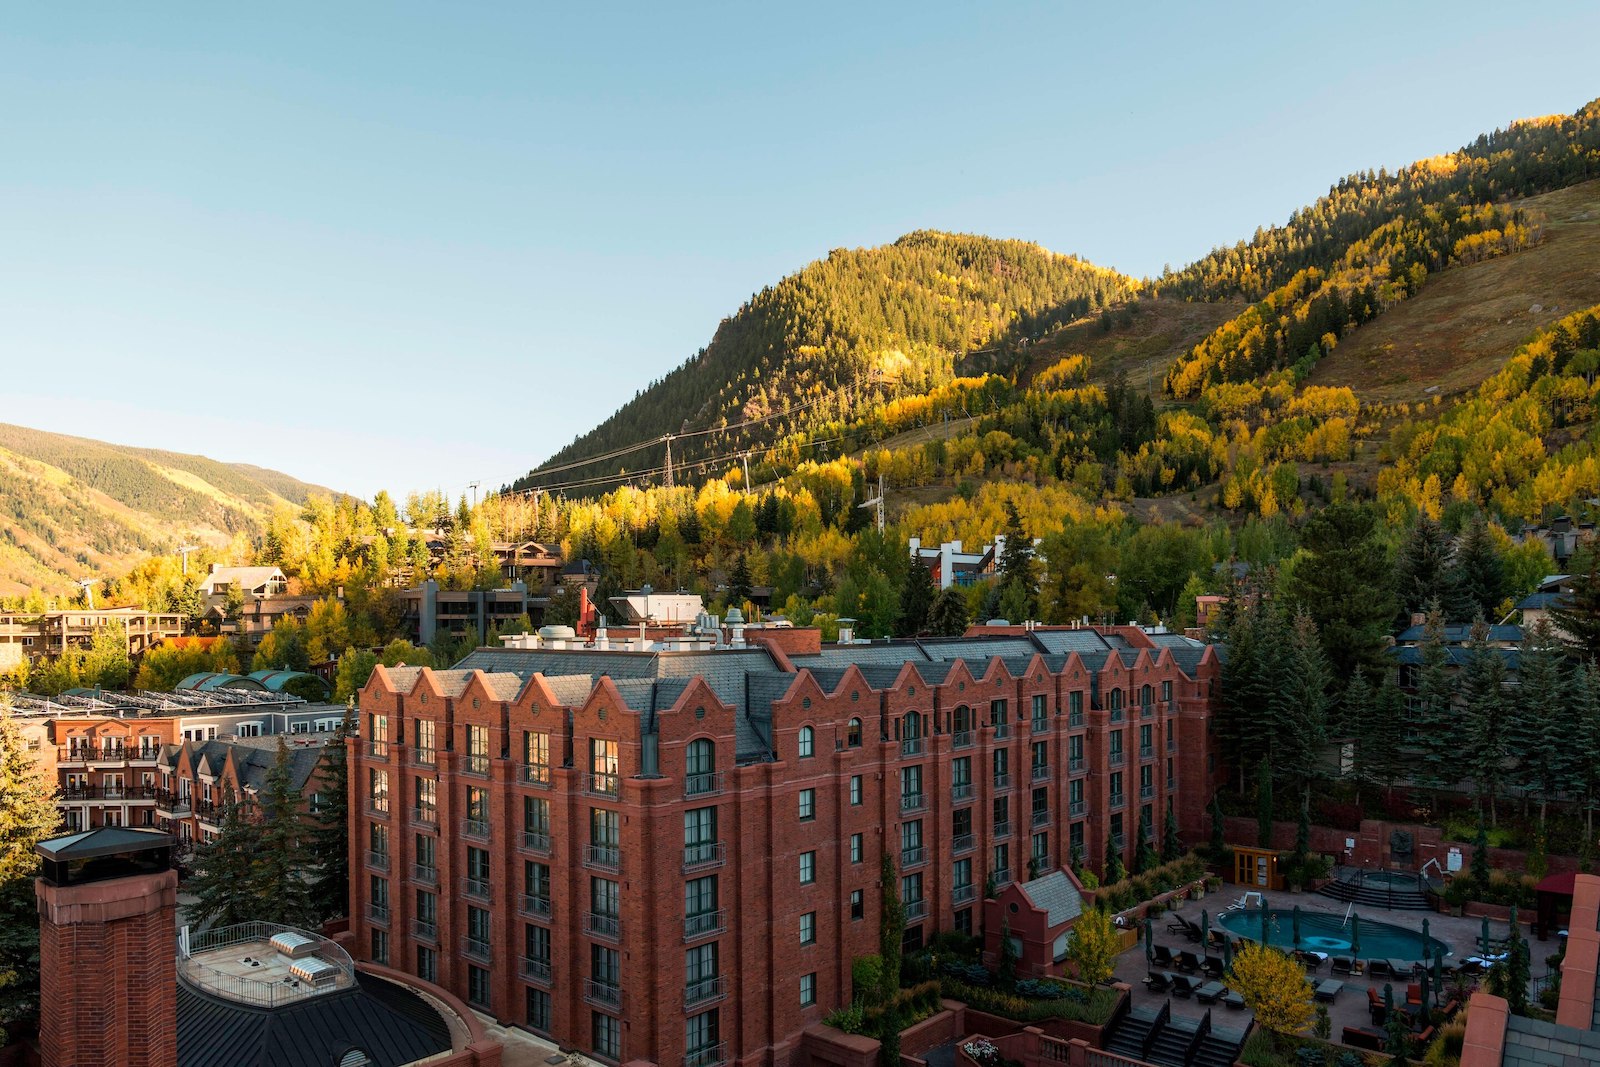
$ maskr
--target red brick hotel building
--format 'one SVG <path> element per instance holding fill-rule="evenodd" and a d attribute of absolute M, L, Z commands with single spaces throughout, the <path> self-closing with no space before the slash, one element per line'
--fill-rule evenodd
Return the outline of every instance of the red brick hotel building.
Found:
<path fill-rule="evenodd" d="M 350 750 L 354 954 L 435 981 L 483 1012 L 614 1064 L 798 1064 L 802 1030 L 850 999 L 851 958 L 877 951 L 880 862 L 886 849 L 898 870 L 911 944 L 945 928 L 981 933 L 983 887 L 1063 866 L 1075 847 L 1096 868 L 1113 833 L 1130 859 L 1142 810 L 1158 835 L 1170 798 L 1187 841 L 1200 839 L 1216 766 L 1208 724 L 1219 665 L 1211 648 L 1181 637 L 1126 628 L 977 630 L 968 638 L 820 646 L 816 630 L 732 630 L 733 641 L 642 652 L 553 640 L 554 647 L 479 649 L 452 670 L 379 667 L 361 695 L 361 742 Z"/>

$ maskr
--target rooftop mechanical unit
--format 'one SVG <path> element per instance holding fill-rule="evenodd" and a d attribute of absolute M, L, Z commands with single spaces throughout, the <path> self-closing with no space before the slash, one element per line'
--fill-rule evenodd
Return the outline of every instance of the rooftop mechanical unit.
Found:
<path fill-rule="evenodd" d="M 300 933 L 286 930 L 275 935 L 270 940 L 271 947 L 284 956 L 296 960 L 310 956 L 317 950 L 321 941 Z"/>
<path fill-rule="evenodd" d="M 289 966 L 289 972 L 293 977 L 318 988 L 335 984 L 341 970 L 335 965 L 319 957 L 310 956 L 298 960 Z"/>

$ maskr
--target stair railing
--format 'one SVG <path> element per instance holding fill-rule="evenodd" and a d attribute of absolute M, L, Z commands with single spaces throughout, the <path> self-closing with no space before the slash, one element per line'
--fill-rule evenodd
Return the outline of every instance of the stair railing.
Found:
<path fill-rule="evenodd" d="M 1148 1061 L 1150 1050 L 1155 1040 L 1170 1021 L 1171 1013 L 1171 1002 L 1170 998 L 1164 1002 L 1153 1023 L 1141 1042 L 1139 1058 Z"/>
<path fill-rule="evenodd" d="M 1196 1052 L 1203 1041 L 1211 1033 L 1212 1019 L 1212 1009 L 1208 1008 L 1202 1018 L 1185 1050 L 1184 1063 L 1196 1063 Z"/>

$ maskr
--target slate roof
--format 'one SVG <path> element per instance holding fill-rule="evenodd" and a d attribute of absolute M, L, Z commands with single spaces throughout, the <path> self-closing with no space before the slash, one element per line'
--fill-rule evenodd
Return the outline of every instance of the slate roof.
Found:
<path fill-rule="evenodd" d="M 278 734 L 258 737 L 231 737 L 163 746 L 161 763 L 169 769 L 177 766 L 179 752 L 185 747 L 194 748 L 193 765 L 198 773 L 214 776 L 221 773 L 231 750 L 243 786 L 265 793 L 268 774 L 276 762 Z M 325 753 L 325 745 L 337 735 L 333 731 L 287 735 L 291 784 L 297 790 L 302 790 Z"/>
<path fill-rule="evenodd" d="M 1507 1020 L 1502 1064 L 1508 1067 L 1590 1067 L 1600 1061 L 1600 1033 L 1512 1015 Z"/>
<path fill-rule="evenodd" d="M 1560 604 L 1566 595 L 1558 592 L 1541 592 L 1532 593 L 1516 605 L 1518 610 L 1551 610 Z"/>
<path fill-rule="evenodd" d="M 1517 643 L 1523 639 L 1523 632 L 1520 626 L 1514 624 L 1490 625 L 1488 634 L 1490 642 Z M 1470 640 L 1472 626 L 1463 624 L 1452 624 L 1444 627 L 1442 641 L 1447 644 L 1458 643 L 1463 644 Z M 1426 639 L 1425 626 L 1415 625 L 1404 630 L 1396 637 L 1396 641 L 1402 643 L 1419 643 Z"/>
<path fill-rule="evenodd" d="M 1072 652 L 1084 653 L 1104 650 L 1109 646 L 1097 631 L 1086 629 L 1059 631 L 1035 631 L 1032 636 L 1035 642 L 1049 652 L 1062 655 Z"/>
<path fill-rule="evenodd" d="M 1047 924 L 1052 928 L 1074 920 L 1082 914 L 1082 898 L 1064 871 L 1056 870 L 1031 881 L 1019 884 L 1019 889 L 1035 907 L 1045 911 Z"/>
<path fill-rule="evenodd" d="M 399 1067 L 452 1049 L 448 1025 L 435 1009 L 413 992 L 398 985 L 358 972 L 355 989 L 311 998 L 269 1011 L 231 1003 L 195 990 L 180 980 L 176 993 L 178 1067 L 330 1067 L 351 1050 L 360 1049 L 375 1067 Z"/>

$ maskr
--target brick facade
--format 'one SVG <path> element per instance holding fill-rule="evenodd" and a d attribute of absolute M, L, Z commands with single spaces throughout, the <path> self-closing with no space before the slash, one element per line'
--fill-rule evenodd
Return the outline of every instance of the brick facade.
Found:
<path fill-rule="evenodd" d="M 1124 859 L 1131 859 L 1141 805 L 1149 805 L 1157 836 L 1169 797 L 1188 840 L 1203 837 L 1212 770 L 1208 726 L 1217 663 L 1210 650 L 1192 651 L 1186 671 L 1172 650 L 1120 627 L 1098 655 L 984 655 L 984 639 L 944 648 L 886 667 L 880 646 L 821 649 L 796 633 L 749 668 L 751 653 L 564 651 L 534 670 L 513 650 L 481 650 L 464 662 L 484 670 L 377 669 L 361 696 L 361 741 L 350 742 L 353 953 L 430 979 L 503 1022 L 521 1025 L 609 1062 L 799 1064 L 802 1032 L 850 998 L 850 960 L 877 951 L 880 863 L 887 849 L 908 896 L 908 941 L 955 927 L 981 933 L 984 882 L 1024 879 L 1037 843 L 1041 871 L 1065 865 L 1076 832 L 1088 863 L 1100 866 L 1112 818 L 1122 818 Z M 691 908 L 690 882 L 706 892 Z"/>

